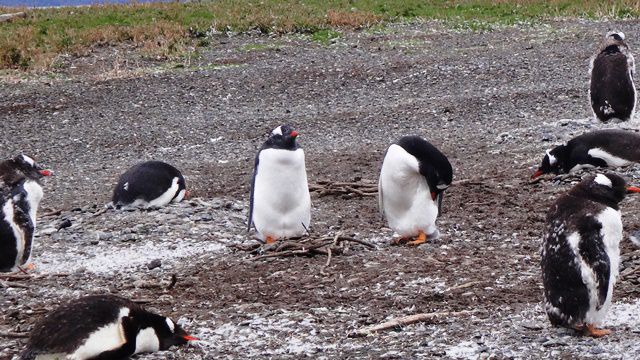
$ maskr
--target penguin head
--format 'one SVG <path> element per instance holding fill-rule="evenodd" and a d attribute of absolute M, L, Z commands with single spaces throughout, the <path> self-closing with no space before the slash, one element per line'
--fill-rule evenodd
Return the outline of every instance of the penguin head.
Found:
<path fill-rule="evenodd" d="M 297 149 L 296 139 L 298 135 L 298 132 L 294 130 L 292 126 L 287 124 L 276 127 L 272 132 L 271 137 L 267 141 L 264 146 L 266 148 L 272 148 L 293 150 Z"/>
<path fill-rule="evenodd" d="M 38 181 L 43 177 L 53 175 L 52 171 L 43 167 L 35 162 L 32 158 L 24 154 L 20 154 L 14 158 L 0 163 L 0 179 L 6 183 L 12 185 L 17 183 L 26 178 L 27 179 Z"/>
<path fill-rule="evenodd" d="M 566 171 L 567 165 L 567 156 L 568 150 L 566 145 L 561 145 L 549 150 L 547 150 L 542 162 L 537 171 L 533 174 L 531 178 L 534 179 L 544 174 L 550 173 L 559 174 Z"/>
<path fill-rule="evenodd" d="M 617 210 L 619 202 L 623 200 L 628 193 L 640 193 L 640 188 L 633 186 L 628 186 L 623 178 L 613 173 L 598 173 L 598 174 L 586 177 L 580 183 L 570 190 L 570 194 L 576 196 L 585 197 L 591 200 L 602 203 Z"/>
<path fill-rule="evenodd" d="M 618 31 L 609 31 L 605 36 L 604 40 L 600 47 L 599 52 L 602 53 L 615 53 L 619 51 L 624 51 L 629 48 L 625 40 L 625 33 Z"/>
<path fill-rule="evenodd" d="M 190 341 L 198 339 L 188 334 L 182 327 L 171 320 L 170 318 L 150 313 L 147 313 L 146 316 L 141 316 L 141 329 L 152 327 L 158 340 L 160 350 L 166 350 L 175 345 L 183 345 Z"/>
<path fill-rule="evenodd" d="M 623 32 L 617 31 L 608 31 L 606 35 L 606 39 L 610 41 L 623 42 L 625 39 L 625 35 Z"/>

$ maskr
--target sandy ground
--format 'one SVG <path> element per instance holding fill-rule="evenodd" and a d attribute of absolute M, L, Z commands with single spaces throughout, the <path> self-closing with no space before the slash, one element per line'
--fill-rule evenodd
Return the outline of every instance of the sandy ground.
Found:
<path fill-rule="evenodd" d="M 435 23 L 402 24 L 376 30 L 348 33 L 326 46 L 301 36 L 212 35 L 212 46 L 182 67 L 138 58 L 124 49 L 98 49 L 89 57 L 64 60 L 64 67 L 56 74 L 40 77 L 6 76 L 0 89 L 0 145 L 6 158 L 22 151 L 54 169 L 57 175 L 46 181 L 34 253 L 37 274 L 32 279 L 15 281 L 0 290 L 0 331 L 28 332 L 36 319 L 59 303 L 89 293 L 114 293 L 137 299 L 150 308 L 174 318 L 202 340 L 187 347 L 137 357 L 141 359 L 332 358 L 438 358 L 461 359 L 589 358 L 631 359 L 639 357 L 640 307 L 638 285 L 640 251 L 626 239 L 639 227 L 640 199 L 630 197 L 621 204 L 625 229 L 620 280 L 615 289 L 613 307 L 606 323 L 615 333 L 603 339 L 584 338 L 550 326 L 543 311 L 538 252 L 545 213 L 553 200 L 585 174 L 528 182 L 545 149 L 589 130 L 607 127 L 592 121 L 587 98 L 589 58 L 604 33 L 613 27 L 624 31 L 634 50 L 640 23 L 564 21 L 476 33 L 453 31 Z M 447 191 L 439 224 L 442 237 L 416 249 L 389 245 L 392 233 L 379 218 L 376 198 L 354 194 L 313 196 L 312 227 L 316 236 L 341 232 L 378 245 L 374 250 L 356 246 L 329 261 L 323 256 L 258 260 L 232 245 L 249 242 L 245 231 L 249 185 L 255 152 L 273 127 L 290 122 L 302 134 L 299 140 L 306 153 L 309 181 L 376 181 L 386 146 L 404 134 L 421 134 L 442 150 L 453 164 L 455 184 Z M 155 211 L 94 213 L 107 203 L 119 173 L 144 158 L 170 162 L 182 170 L 196 199 Z M 347 337 L 355 329 L 403 315 L 466 310 L 472 314 L 436 317 L 433 321 L 361 338 Z M 24 346 L 25 339 L 1 337 L 0 359 L 10 359 Z M 633 167 L 618 171 L 632 183 L 640 185 L 640 172 Z M 56 231 L 63 219 L 71 220 L 72 226 Z M 167 290 L 172 275 L 178 282 Z"/>

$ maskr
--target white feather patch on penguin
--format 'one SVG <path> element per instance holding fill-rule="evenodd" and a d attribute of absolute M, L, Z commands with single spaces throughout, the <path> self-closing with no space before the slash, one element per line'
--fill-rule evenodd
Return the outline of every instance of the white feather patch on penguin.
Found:
<path fill-rule="evenodd" d="M 579 245 L 581 241 L 581 235 L 577 232 L 573 232 L 567 237 L 567 241 L 574 255 L 576 264 L 580 270 L 582 281 L 587 288 L 589 301 L 589 309 L 585 317 L 585 322 L 592 325 L 594 317 L 598 313 L 596 308 L 598 303 L 597 277 L 593 270 L 584 260 L 580 254 L 579 249 Z"/>
<path fill-rule="evenodd" d="M 98 355 L 103 352 L 119 348 L 126 342 L 121 320 L 123 317 L 128 316 L 130 312 L 129 308 L 124 307 L 120 309 L 117 319 L 114 321 L 98 329 L 90 334 L 82 345 L 76 349 L 76 351 L 68 356 L 68 359 L 75 360 L 80 360 L 89 359 Z"/>
<path fill-rule="evenodd" d="M 186 189 L 182 189 L 175 198 L 170 201 L 176 203 L 177 203 L 182 201 L 184 198 L 186 193 Z"/>
<path fill-rule="evenodd" d="M 621 167 L 630 165 L 633 162 L 618 157 L 611 154 L 602 149 L 598 148 L 593 148 L 588 151 L 588 155 L 592 156 L 592 157 L 601 159 L 605 161 L 610 167 Z"/>
<path fill-rule="evenodd" d="M 302 148 L 293 151 L 281 149 L 265 149 L 260 151 L 253 193 L 253 214 L 252 219 L 260 237 L 264 240 L 268 235 L 274 239 L 296 237 L 304 235 L 309 227 L 311 202 L 309 193 L 305 163 L 305 156 Z"/>
<path fill-rule="evenodd" d="M 282 126 L 279 126 L 272 131 L 272 135 L 283 135 L 282 130 Z"/>
<path fill-rule="evenodd" d="M 601 185 L 606 186 L 610 188 L 612 187 L 612 183 L 610 179 L 606 176 L 602 174 L 598 173 L 594 179 L 595 182 Z"/>
<path fill-rule="evenodd" d="M 17 254 L 14 265 L 12 268 L 12 271 L 16 270 L 17 266 L 21 265 L 20 260 L 23 256 L 25 248 L 25 235 L 23 230 L 15 223 L 14 218 L 14 204 L 12 198 L 5 203 L 2 209 L 4 215 L 4 219 L 9 225 L 13 233 L 16 240 L 16 248 Z"/>
<path fill-rule="evenodd" d="M 397 144 L 393 144 L 389 148 L 383 162 L 379 181 L 381 210 L 388 221 L 390 227 L 402 237 L 417 236 L 420 230 L 429 235 L 437 233 L 435 222 L 438 214 L 438 208 L 436 202 L 432 200 L 431 192 L 426 179 L 419 171 L 419 161 Z"/>
<path fill-rule="evenodd" d="M 547 154 L 549 160 L 549 164 L 552 166 L 556 164 L 557 162 L 557 158 L 553 155 L 551 154 L 550 150 L 547 150 L 546 152 L 546 156 Z"/>
<path fill-rule="evenodd" d="M 27 194 L 27 201 L 30 207 L 29 212 L 30 217 L 33 223 L 34 228 L 36 225 L 36 216 L 39 204 L 41 201 L 44 194 L 42 188 L 36 181 L 28 180 L 24 182 L 23 188 Z"/>
<path fill-rule="evenodd" d="M 160 345 L 158 337 L 155 331 L 152 327 L 149 327 L 144 329 L 139 332 L 136 338 L 136 347 L 135 352 L 136 354 L 146 352 L 154 352 L 160 350 Z"/>
<path fill-rule="evenodd" d="M 125 207 L 138 207 L 140 206 L 146 208 L 160 207 L 169 204 L 172 200 L 179 188 L 178 182 L 179 178 L 174 176 L 171 186 L 161 195 L 159 197 L 148 202 L 142 199 L 137 199 L 132 203 Z"/>
<path fill-rule="evenodd" d="M 33 167 L 34 165 L 35 167 L 35 161 L 30 157 L 23 154 L 24 155 L 21 155 L 23 160 Z"/>
<path fill-rule="evenodd" d="M 573 172 L 577 171 L 581 169 L 595 168 L 595 166 L 591 164 L 577 164 L 569 170 L 569 172 Z"/>
<path fill-rule="evenodd" d="M 621 212 L 609 207 L 595 217 L 602 225 L 601 233 L 606 252 L 609 259 L 610 270 L 607 297 L 600 310 L 595 313 L 590 320 L 588 312 L 586 322 L 592 322 L 597 324 L 601 323 L 606 315 L 611 304 L 613 292 L 613 288 L 616 282 L 619 271 L 620 259 L 620 255 L 619 244 L 622 238 L 622 232 L 623 228 L 621 220 Z"/>

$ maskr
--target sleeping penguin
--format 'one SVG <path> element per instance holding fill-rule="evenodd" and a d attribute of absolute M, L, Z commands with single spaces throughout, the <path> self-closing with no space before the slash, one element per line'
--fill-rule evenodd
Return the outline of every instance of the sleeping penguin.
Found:
<path fill-rule="evenodd" d="M 308 232 L 310 221 L 310 210 L 311 204 L 305 165 L 305 155 L 303 149 L 299 147 L 296 141 L 298 134 L 290 125 L 282 125 L 273 130 L 271 136 L 262 146 L 256 156 L 251 189 L 248 231 L 254 225 L 260 238 L 268 244 L 282 238 L 290 238 L 303 236 Z"/>
<path fill-rule="evenodd" d="M 120 176 L 119 180 L 113 192 L 112 203 L 117 208 L 123 207 L 130 208 L 136 207 L 149 208 L 157 208 L 168 204 L 171 202 L 180 202 L 188 195 L 184 178 L 178 169 L 168 164 L 160 161 L 146 161 L 133 166 Z"/>
<path fill-rule="evenodd" d="M 598 328 L 605 316 L 611 303 L 613 288 L 617 277 L 620 260 L 619 253 L 619 243 L 622 237 L 622 227 L 621 216 L 618 206 L 627 193 L 640 193 L 640 188 L 627 186 L 624 179 L 614 174 L 598 174 L 586 178 L 559 198 L 548 211 L 541 254 L 541 262 L 546 312 L 551 323 L 555 326 L 562 326 L 580 331 L 589 336 L 598 337 L 610 334 L 609 330 Z"/>
<path fill-rule="evenodd" d="M 59 358 L 78 360 L 92 359 L 127 359 L 134 354 L 166 350 L 175 345 L 182 345 L 197 338 L 191 336 L 177 324 L 170 319 L 147 311 L 135 303 L 127 299 L 112 295 L 90 295 L 70 302 L 54 310 L 38 321 L 31 332 L 26 348 L 21 355 L 20 360 L 29 360 Z"/>
<path fill-rule="evenodd" d="M 0 162 L 0 207 L 1 211 L 0 222 L 0 272 L 11 272 L 21 269 L 22 265 L 26 264 L 30 261 L 33 238 L 36 226 L 36 215 L 39 204 L 43 196 L 43 190 L 40 183 L 41 177 L 50 176 L 52 172 L 35 163 L 33 159 L 25 155 L 19 155 L 12 159 Z M 33 267 L 29 263 L 28 268 Z"/>
<path fill-rule="evenodd" d="M 635 70 L 634 59 L 625 40 L 624 32 L 608 32 L 603 43 L 591 60 L 590 65 L 591 80 L 590 85 L 590 99 L 592 109 L 596 118 L 603 122 L 607 122 L 611 120 L 627 121 L 633 117 L 636 103 L 636 92 L 633 79 Z"/>
<path fill-rule="evenodd" d="M 405 242 L 410 238 L 417 237 L 408 244 L 417 245 L 424 243 L 428 237 L 436 238 L 440 235 L 435 223 L 440 212 L 444 192 L 452 182 L 452 167 L 446 156 L 435 147 L 424 139 L 418 136 L 404 136 L 390 146 L 385 155 L 380 175 L 378 188 L 379 205 L 381 213 L 388 221 L 390 227 L 401 236 L 400 242 Z"/>
<path fill-rule="evenodd" d="M 532 176 L 532 179 L 547 173 L 568 173 L 582 168 L 595 167 L 622 167 L 640 161 L 640 134 L 629 131 L 614 129 L 608 129 L 589 132 L 573 138 L 565 145 L 561 145 L 547 151 L 539 168 Z"/>

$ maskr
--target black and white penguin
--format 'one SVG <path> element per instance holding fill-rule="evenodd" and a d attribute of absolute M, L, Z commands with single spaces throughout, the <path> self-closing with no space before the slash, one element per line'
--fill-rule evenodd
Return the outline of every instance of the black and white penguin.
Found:
<path fill-rule="evenodd" d="M 633 79 L 635 70 L 634 59 L 625 40 L 625 35 L 621 32 L 608 32 L 597 52 L 592 58 L 590 64 L 591 81 L 590 86 L 590 99 L 592 109 L 596 118 L 603 122 L 607 122 L 613 119 L 624 121 L 632 119 L 634 114 L 636 103 L 636 92 Z"/>
<path fill-rule="evenodd" d="M 77 360 L 93 359 L 127 359 L 134 354 L 166 350 L 175 345 L 184 345 L 189 341 L 198 339 L 191 336 L 177 324 L 170 319 L 147 311 L 137 304 L 127 299 L 112 295 L 90 295 L 69 302 L 52 311 L 34 325 L 25 349 L 21 355 L 20 360 L 32 360 L 44 358 L 61 358 Z"/>
<path fill-rule="evenodd" d="M 299 133 L 288 125 L 282 125 L 273 130 L 270 137 L 262 146 L 256 156 L 251 189 L 248 231 L 254 225 L 260 238 L 268 244 L 282 238 L 291 238 L 303 236 L 307 233 L 309 228 L 311 203 L 307 180 L 304 150 L 298 146 L 296 139 Z"/>
<path fill-rule="evenodd" d="M 173 202 L 180 202 L 188 195 L 184 178 L 179 170 L 169 164 L 159 161 L 146 161 L 133 166 L 120 176 L 119 180 L 113 192 L 112 202 L 117 208 L 124 207 L 131 207 L 154 208 L 163 206 Z"/>
<path fill-rule="evenodd" d="M 415 237 L 409 244 L 416 245 L 426 242 L 427 237 L 436 238 L 440 235 L 435 222 L 441 210 L 441 205 L 444 192 L 451 184 L 453 174 L 452 167 L 446 156 L 434 146 L 419 136 L 404 136 L 388 148 L 383 162 L 379 180 L 379 205 L 381 213 L 388 221 L 390 227 L 401 236 L 401 241 Z"/>
<path fill-rule="evenodd" d="M 539 168 L 532 176 L 532 179 L 547 173 L 568 173 L 582 168 L 597 167 L 622 167 L 640 161 L 640 134 L 630 131 L 614 129 L 592 131 L 571 139 L 566 145 L 561 145 L 547 151 Z"/>
<path fill-rule="evenodd" d="M 18 270 L 23 265 L 30 261 L 33 238 L 36 226 L 36 215 L 39 204 L 44 194 L 40 181 L 42 177 L 52 175 L 51 171 L 40 166 L 31 158 L 25 155 L 18 155 L 13 159 L 7 160 L 0 163 L 0 272 L 12 272 Z M 32 267 L 29 263 L 27 267 Z"/>
<path fill-rule="evenodd" d="M 598 174 L 584 179 L 556 201 L 547 213 L 545 230 L 541 254 L 541 262 L 546 312 L 552 324 L 582 331 L 588 335 L 596 337 L 607 335 L 611 331 L 597 328 L 602 322 L 611 303 L 613 288 L 617 277 L 620 260 L 619 247 L 623 229 L 618 205 L 628 193 L 640 193 L 640 188 L 627 186 L 624 179 L 614 174 Z"/>

